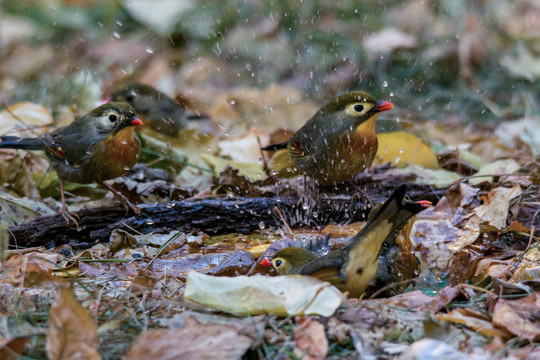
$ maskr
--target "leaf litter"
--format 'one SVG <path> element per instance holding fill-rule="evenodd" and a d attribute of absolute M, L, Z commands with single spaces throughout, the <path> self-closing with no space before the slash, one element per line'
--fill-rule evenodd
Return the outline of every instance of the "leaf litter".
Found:
<path fill-rule="evenodd" d="M 193 122 L 174 140 L 145 129 L 140 167 L 111 183 L 139 204 L 169 203 L 197 197 L 278 197 L 302 194 L 306 205 L 334 196 L 353 197 L 360 189 L 375 200 L 384 200 L 383 190 L 407 182 L 412 190 L 441 188 L 443 194 L 432 208 L 420 214 L 410 229 L 408 250 L 416 268 L 392 296 L 348 300 L 334 288 L 302 277 L 265 277 L 273 274 L 259 262 L 284 246 L 299 245 L 324 253 L 340 247 L 365 224 L 321 214 L 283 213 L 285 223 L 294 224 L 290 232 L 275 213 L 276 222 L 261 224 L 257 231 L 220 234 L 166 228 L 145 234 L 125 227 L 108 229 L 109 243 L 77 244 L 77 238 L 23 250 L 9 235 L 9 229 L 43 215 L 54 214 L 59 207 L 58 179 L 41 154 L 0 150 L 0 225 L 4 261 L 0 266 L 0 308 L 5 320 L 0 326 L 0 357 L 103 358 L 293 358 L 306 359 L 376 357 L 408 359 L 435 358 L 490 358 L 525 359 L 538 357 L 539 228 L 540 216 L 537 89 L 538 63 L 535 59 L 534 32 L 538 7 L 530 0 L 519 0 L 519 6 L 504 0 L 480 5 L 489 18 L 468 9 L 437 9 L 422 1 L 388 6 L 376 28 L 368 18 L 363 25 L 372 31 L 358 31 L 355 8 L 342 8 L 340 15 L 327 8 L 312 18 L 305 18 L 310 11 L 284 11 L 260 23 L 239 21 L 232 13 L 258 13 L 257 4 L 225 6 L 219 13 L 185 0 L 170 8 L 163 2 L 150 9 L 139 1 L 120 2 L 117 10 L 103 4 L 103 9 L 121 14 L 124 20 L 107 21 L 88 2 L 60 2 L 65 11 L 91 24 L 94 15 L 101 24 L 88 39 L 72 21 L 61 21 L 53 28 L 39 17 L 17 17 L 17 4 L 3 9 L 1 57 L 6 69 L 1 75 L 0 135 L 36 136 L 72 121 L 74 115 L 84 113 L 117 85 L 127 80 L 144 81 L 175 97 L 194 111 L 208 116 L 208 121 Z M 262 153 L 258 146 L 285 140 L 319 109 L 318 104 L 349 88 L 369 88 L 398 104 L 390 132 L 380 133 L 379 164 L 353 180 L 352 187 L 317 188 L 294 169 L 286 153 Z M 71 210 L 112 205 L 114 200 L 94 185 L 66 184 Z M 54 33 L 67 29 L 81 38 L 70 38 L 68 55 L 51 44 L 63 43 Z M 364 50 L 345 58 L 328 56 L 327 52 L 342 54 L 360 46 Z M 29 47 L 34 37 L 43 35 L 44 45 Z M 144 33 L 132 17 L 156 31 Z M 343 37 L 329 45 L 325 37 L 333 33 Z M 309 217 L 310 228 L 293 227 Z M 4 32 L 5 23 L 18 28 L 19 32 Z M 320 302 L 325 310 L 305 311 Z M 123 31 L 120 22 L 138 29 Z M 35 3 L 37 13 L 50 11 Z M 400 79 L 410 79 L 410 83 L 398 85 Z M 365 13 L 375 10 L 365 3 Z M 493 57 L 490 49 L 502 49 Z"/>

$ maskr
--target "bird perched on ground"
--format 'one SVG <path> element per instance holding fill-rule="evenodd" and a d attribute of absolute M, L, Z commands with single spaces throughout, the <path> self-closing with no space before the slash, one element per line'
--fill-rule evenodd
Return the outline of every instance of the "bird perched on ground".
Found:
<path fill-rule="evenodd" d="M 296 166 L 303 172 L 323 185 L 330 185 L 340 183 L 349 180 L 371 165 L 377 152 L 377 139 L 375 131 L 375 122 L 379 112 L 393 109 L 393 104 L 387 101 L 377 100 L 368 93 L 360 91 L 353 91 L 339 96 L 326 104 L 299 129 L 293 137 L 282 143 L 267 146 L 262 150 L 277 150 L 287 148 Z"/>
<path fill-rule="evenodd" d="M 348 291 L 354 297 L 359 297 L 374 280 L 379 266 L 379 254 L 382 244 L 388 236 L 392 236 L 413 216 L 429 206 L 430 202 L 403 203 L 405 192 L 405 186 L 401 186 L 386 201 L 362 230 L 352 238 L 347 245 L 326 255 L 319 257 L 305 249 L 294 247 L 285 248 L 276 253 L 269 264 L 268 259 L 264 259 L 261 264 L 267 266 L 271 265 L 279 275 L 293 274 L 310 275 L 331 283 L 343 291 Z"/>
<path fill-rule="evenodd" d="M 59 178 L 62 201 L 61 214 L 68 223 L 72 221 L 78 228 L 78 223 L 68 210 L 65 202 L 64 187 L 64 180 L 83 184 L 96 182 L 102 185 L 113 193 L 127 207 L 138 213 L 139 209 L 128 201 L 124 196 L 103 182 L 121 176 L 131 169 L 137 162 L 141 147 L 140 142 L 134 131 L 135 127 L 143 124 L 129 104 L 124 102 L 113 102 L 105 104 L 78 118 L 68 126 L 59 128 L 49 133 L 45 133 L 38 138 L 21 138 L 13 136 L 0 137 L 0 148 L 6 148 L 44 151 Z"/>
<path fill-rule="evenodd" d="M 194 120 L 201 119 L 203 116 L 196 114 L 188 114 L 185 107 L 165 94 L 150 86 L 138 83 L 129 83 L 120 87 L 113 92 L 111 96 L 111 101 L 123 101 L 128 102 L 142 119 L 146 125 L 159 132 L 169 136 L 176 137 L 182 128 L 186 125 L 188 120 Z"/>

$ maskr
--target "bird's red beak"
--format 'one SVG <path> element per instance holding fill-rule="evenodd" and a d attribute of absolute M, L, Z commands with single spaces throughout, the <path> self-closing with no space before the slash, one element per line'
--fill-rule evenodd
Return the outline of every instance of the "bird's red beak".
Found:
<path fill-rule="evenodd" d="M 266 267 L 271 267 L 271 263 L 269 259 L 268 258 L 264 258 L 260 263 L 262 265 Z"/>
<path fill-rule="evenodd" d="M 432 203 L 430 201 L 424 200 L 419 201 L 415 202 L 425 207 L 426 208 L 428 208 L 432 206 Z"/>
<path fill-rule="evenodd" d="M 143 123 L 139 118 L 135 117 L 131 120 L 130 125 L 135 126 L 139 126 L 143 125 Z"/>
<path fill-rule="evenodd" d="M 380 100 L 376 102 L 376 107 L 378 111 L 385 111 L 392 110 L 394 106 L 391 102 Z"/>

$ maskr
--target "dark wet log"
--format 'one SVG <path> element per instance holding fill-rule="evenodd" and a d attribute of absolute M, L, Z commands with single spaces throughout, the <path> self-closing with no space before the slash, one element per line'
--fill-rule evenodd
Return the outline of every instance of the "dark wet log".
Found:
<path fill-rule="evenodd" d="M 329 196 L 320 195 L 317 199 L 281 198 L 213 198 L 178 201 L 173 204 L 160 204 L 141 206 L 141 212 L 138 216 L 131 213 L 126 215 L 124 207 L 97 208 L 78 211 L 80 228 L 78 232 L 73 225 L 67 226 L 65 220 L 59 216 L 40 217 L 31 222 L 9 228 L 11 234 L 10 247 L 53 246 L 68 243 L 79 248 L 89 247 L 99 242 L 107 241 L 113 229 L 123 229 L 132 233 L 136 231 L 146 234 L 151 232 L 164 233 L 174 230 L 189 231 L 201 231 L 208 234 L 249 233 L 258 229 L 281 227 L 282 223 L 275 208 L 279 208 L 288 224 L 293 227 L 312 227 L 323 226 L 330 223 L 343 223 L 364 220 L 370 209 L 363 199 L 352 199 L 348 196 Z M 442 196 L 444 189 L 436 192 L 410 192 L 412 200 L 425 199 L 435 202 Z"/>

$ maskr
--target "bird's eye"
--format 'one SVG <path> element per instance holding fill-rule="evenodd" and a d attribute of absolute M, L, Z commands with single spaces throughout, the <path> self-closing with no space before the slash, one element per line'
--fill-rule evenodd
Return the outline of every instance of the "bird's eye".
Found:
<path fill-rule="evenodd" d="M 282 265 L 282 260 L 276 260 L 275 263 L 276 267 L 278 267 Z"/>
<path fill-rule="evenodd" d="M 109 120 L 112 122 L 114 122 L 118 119 L 116 115 L 112 114 L 110 115 L 109 116 Z"/>
<path fill-rule="evenodd" d="M 125 97 L 125 101 L 129 103 L 133 102 L 134 98 L 134 95 L 130 95 L 132 94 L 128 95 Z"/>
<path fill-rule="evenodd" d="M 361 105 L 361 104 L 357 104 L 354 106 L 354 110 L 357 112 L 362 112 L 364 110 L 364 106 Z"/>

